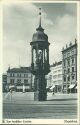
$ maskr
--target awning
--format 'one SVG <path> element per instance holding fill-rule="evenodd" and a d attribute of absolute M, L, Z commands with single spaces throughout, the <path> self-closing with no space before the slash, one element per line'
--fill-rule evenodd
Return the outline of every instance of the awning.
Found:
<path fill-rule="evenodd" d="M 23 86 L 17 86 L 17 89 L 23 89 Z"/>
<path fill-rule="evenodd" d="M 50 88 L 48 87 L 47 85 L 46 89 Z"/>
<path fill-rule="evenodd" d="M 17 89 L 30 89 L 30 86 L 17 86 Z"/>
<path fill-rule="evenodd" d="M 16 87 L 13 85 L 8 87 L 10 88 L 9 89 Z"/>
<path fill-rule="evenodd" d="M 74 88 L 75 84 L 71 84 L 69 87 L 69 89 L 70 89 Z"/>
<path fill-rule="evenodd" d="M 50 89 L 56 88 L 55 87 L 55 85 L 53 85 Z"/>
<path fill-rule="evenodd" d="M 77 86 L 74 88 L 77 89 Z"/>
<path fill-rule="evenodd" d="M 25 86 L 25 89 L 30 89 L 30 86 Z"/>
<path fill-rule="evenodd" d="M 52 86 L 47 86 L 46 89 L 50 88 Z"/>

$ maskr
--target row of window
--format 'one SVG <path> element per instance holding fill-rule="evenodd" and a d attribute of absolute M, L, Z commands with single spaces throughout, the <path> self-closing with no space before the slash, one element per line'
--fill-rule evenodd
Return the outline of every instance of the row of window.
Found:
<path fill-rule="evenodd" d="M 61 72 L 62 71 L 62 67 L 60 70 L 53 71 L 53 73 Z"/>
<path fill-rule="evenodd" d="M 70 84 L 67 84 L 67 86 L 65 85 L 64 84 L 63 89 L 67 89 L 65 88 L 70 86 Z"/>
<path fill-rule="evenodd" d="M 62 77 L 62 74 L 57 74 L 59 75 L 53 75 L 53 78 L 57 78 L 58 76 L 58 78 Z"/>
<path fill-rule="evenodd" d="M 70 68 L 68 68 L 66 72 L 66 70 L 64 70 L 64 75 L 66 73 L 70 73 Z M 73 66 L 71 71 L 74 72 L 75 71 L 74 68 Z"/>
<path fill-rule="evenodd" d="M 62 83 L 62 80 L 58 80 L 53 82 L 54 84 L 59 83 L 59 84 Z"/>
<path fill-rule="evenodd" d="M 66 60 L 68 61 L 64 60 L 63 65 L 66 66 L 66 62 L 69 67 L 71 62 L 72 66 L 75 62 L 74 58 L 73 57 L 70 61 L 70 57 L 69 59 Z"/>
<path fill-rule="evenodd" d="M 18 73 L 17 76 L 18 77 L 23 77 L 21 76 L 28 77 L 28 74 L 22 74 Z M 15 77 L 15 73 L 10 73 L 10 77 Z"/>
<path fill-rule="evenodd" d="M 67 79 L 65 75 L 64 78 L 64 82 L 66 82 L 66 80 L 70 81 L 70 76 L 67 77 Z M 72 77 L 72 80 L 76 79 L 75 78 L 74 74 Z"/>
<path fill-rule="evenodd" d="M 13 84 L 14 84 L 14 79 L 10 79 L 10 83 Z M 21 83 L 21 79 L 17 79 L 17 83 L 20 84 Z M 24 83 L 27 84 L 28 82 L 28 80 L 26 79 L 24 79 Z"/>
<path fill-rule="evenodd" d="M 69 57 L 70 55 L 74 55 L 76 51 L 74 50 L 70 51 L 72 52 L 68 52 L 65 54 L 64 55 L 65 58 L 66 56 Z"/>

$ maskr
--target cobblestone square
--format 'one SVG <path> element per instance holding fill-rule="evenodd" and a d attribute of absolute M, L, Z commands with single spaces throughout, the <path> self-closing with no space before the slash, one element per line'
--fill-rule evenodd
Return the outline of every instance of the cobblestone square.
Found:
<path fill-rule="evenodd" d="M 47 101 L 39 101 L 41 102 L 35 101 L 33 99 L 33 94 L 35 93 L 26 92 L 28 93 L 15 93 L 15 91 L 12 95 L 12 97 L 10 97 L 11 95 L 9 92 L 8 94 L 4 96 L 3 107 L 3 118 L 16 119 L 33 118 L 35 118 L 40 119 L 38 118 L 45 119 L 47 118 L 52 119 L 76 119 L 77 117 L 77 99 L 76 94 L 58 94 L 52 95 L 52 93 L 47 93 L 48 97 Z"/>

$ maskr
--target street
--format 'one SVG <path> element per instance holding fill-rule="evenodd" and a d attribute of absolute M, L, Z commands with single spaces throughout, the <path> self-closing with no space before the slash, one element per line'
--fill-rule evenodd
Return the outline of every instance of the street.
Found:
<path fill-rule="evenodd" d="M 31 100 L 33 99 L 33 93 L 24 93 L 20 94 L 18 93 L 14 93 L 10 99 L 9 99 L 6 94 L 4 97 L 6 96 L 6 99 L 4 99 L 3 108 L 3 118 L 17 119 L 32 118 L 37 118 L 37 119 L 39 118 L 44 119 L 48 118 L 53 119 L 76 119 L 77 117 L 77 102 L 76 95 L 63 95 L 63 94 L 61 95 L 57 94 L 52 96 L 52 93 L 48 93 L 48 99 L 47 101 L 37 102 L 39 101 L 35 101 Z M 22 96 L 26 97 L 27 98 L 22 98 Z M 31 97 L 30 95 L 32 95 L 32 99 Z M 8 96 L 10 96 L 9 94 L 11 93 L 9 93 Z M 11 99 L 13 100 L 10 100 Z"/>

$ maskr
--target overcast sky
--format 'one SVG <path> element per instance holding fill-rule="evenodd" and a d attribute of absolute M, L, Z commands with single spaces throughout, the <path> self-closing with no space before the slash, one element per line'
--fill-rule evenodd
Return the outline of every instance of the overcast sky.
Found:
<path fill-rule="evenodd" d="M 71 40 L 73 44 L 76 37 L 77 32 L 76 31 L 76 16 L 77 16 L 76 12 L 77 8 L 76 3 L 28 3 L 24 2 L 26 3 L 17 3 L 9 4 L 11 3 L 6 4 L 6 2 L 3 7 L 3 71 L 5 72 L 10 64 L 11 67 L 18 67 L 20 63 L 21 66 L 30 66 L 31 62 L 31 54 L 30 43 L 32 40 L 32 36 L 38 26 L 39 19 L 38 15 L 39 9 L 37 8 L 41 7 L 42 9 L 42 27 L 46 30 L 44 31 L 48 36 L 48 37 L 50 44 L 49 50 L 51 51 L 49 52 L 50 58 L 50 64 L 53 64 L 53 62 L 58 61 L 60 61 L 62 57 L 61 51 L 63 46 L 65 47 L 67 42 L 68 45 Z"/>

